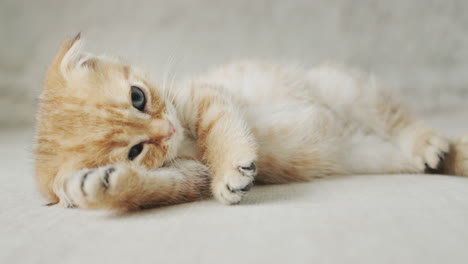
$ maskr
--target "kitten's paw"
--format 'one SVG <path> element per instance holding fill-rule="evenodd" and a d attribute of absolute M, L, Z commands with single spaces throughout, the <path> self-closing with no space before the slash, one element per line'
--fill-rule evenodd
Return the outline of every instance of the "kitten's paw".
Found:
<path fill-rule="evenodd" d="M 413 146 L 413 161 L 418 171 L 423 172 L 435 172 L 438 168 L 439 170 L 446 156 L 449 151 L 449 141 L 443 137 L 439 135 L 434 132 L 426 132 L 415 139 L 415 142 Z"/>
<path fill-rule="evenodd" d="M 257 171 L 255 162 L 251 161 L 244 164 L 240 165 L 235 169 L 225 172 L 223 176 L 218 179 L 213 181 L 212 186 L 212 191 L 217 200 L 225 204 L 236 204 L 240 202 L 245 194 L 251 189 Z"/>
<path fill-rule="evenodd" d="M 119 179 L 124 172 L 123 168 L 116 166 L 106 166 L 94 169 L 84 169 L 75 173 L 66 183 L 65 189 L 69 197 L 76 206 L 84 208 L 88 208 L 99 207 L 99 205 L 105 203 L 118 186 Z"/>
<path fill-rule="evenodd" d="M 454 140 L 450 147 L 450 151 L 443 167 L 443 173 L 461 176 L 468 176 L 468 134 L 460 137 Z"/>

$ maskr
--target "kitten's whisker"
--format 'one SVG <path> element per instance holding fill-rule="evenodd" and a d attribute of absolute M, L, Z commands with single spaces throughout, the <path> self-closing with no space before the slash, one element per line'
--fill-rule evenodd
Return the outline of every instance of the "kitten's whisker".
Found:
<path fill-rule="evenodd" d="M 167 89 L 167 99 L 173 104 L 176 97 L 176 94 L 174 90 L 174 83 L 178 74 L 177 70 L 176 69 L 180 59 L 178 59 L 174 56 L 172 56 L 171 64 L 169 70 L 169 74 L 172 75 L 168 77 L 171 78 L 170 84 L 166 87 Z"/>
<path fill-rule="evenodd" d="M 172 79 L 173 63 L 173 57 L 171 56 L 169 63 L 168 61 L 168 66 L 165 72 L 164 79 L 164 89 L 163 87 L 164 93 L 163 91 L 164 100 L 173 103 L 173 99 L 171 95 L 171 86 L 169 83 L 168 79 Z"/>
<path fill-rule="evenodd" d="M 175 56 L 172 56 L 171 63 L 171 65 L 169 65 L 168 74 L 168 78 L 172 79 L 174 74 L 175 64 L 176 66 Z M 170 93 L 172 90 L 172 80 L 167 87 L 167 97 L 169 101 L 170 99 L 171 103 L 173 103 L 173 99 L 171 98 Z"/>
<path fill-rule="evenodd" d="M 178 91 L 174 91 L 174 82 L 177 75 L 177 71 L 174 71 L 174 73 L 171 80 L 170 85 L 170 90 L 173 91 L 173 95 L 171 99 L 171 103 L 173 104 L 176 97 L 177 94 L 178 96 Z"/>
<path fill-rule="evenodd" d="M 179 98 L 179 95 L 183 94 L 183 90 L 181 86 L 179 85 L 174 86 L 176 75 L 177 74 L 175 74 L 173 79 L 171 83 L 171 90 L 173 91 L 172 96 L 172 101 L 174 101 L 178 96 Z"/>
<path fill-rule="evenodd" d="M 176 78 L 178 75 L 177 67 L 181 60 L 182 59 L 175 56 L 173 56 L 172 66 L 170 70 L 171 70 L 172 75 L 172 79 L 170 84 L 168 88 L 168 92 L 170 92 L 170 100 L 173 104 L 176 97 L 176 94 L 173 89 L 174 89 L 174 82 Z"/>
<path fill-rule="evenodd" d="M 174 56 L 172 55 L 170 55 L 168 59 L 167 59 L 164 67 L 163 76 L 163 82 L 162 87 L 164 99 L 167 99 L 168 97 L 168 90 L 166 85 L 167 83 L 168 74 L 170 73 L 171 66 L 173 59 Z"/>

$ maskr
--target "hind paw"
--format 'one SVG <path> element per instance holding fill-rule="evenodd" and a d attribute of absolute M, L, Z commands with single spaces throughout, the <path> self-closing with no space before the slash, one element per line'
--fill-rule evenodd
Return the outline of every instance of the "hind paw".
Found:
<path fill-rule="evenodd" d="M 450 152 L 444 165 L 444 173 L 462 176 L 468 176 L 468 133 L 458 138 L 451 144 L 450 148 Z"/>
<path fill-rule="evenodd" d="M 417 170 L 421 172 L 434 172 L 440 168 L 446 156 L 449 151 L 449 144 L 448 140 L 434 132 L 427 132 L 416 137 L 413 147 L 412 155 L 414 164 Z"/>

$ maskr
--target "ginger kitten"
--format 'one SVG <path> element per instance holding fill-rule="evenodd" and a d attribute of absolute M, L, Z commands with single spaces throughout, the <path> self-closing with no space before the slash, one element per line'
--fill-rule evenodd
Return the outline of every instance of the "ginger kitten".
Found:
<path fill-rule="evenodd" d="M 237 204 L 251 187 L 254 180 L 265 183 L 282 183 L 296 181 L 307 181 L 329 175 L 384 173 L 422 173 L 432 171 L 462 175 L 468 175 L 466 158 L 468 140 L 459 139 L 453 144 L 439 134 L 414 119 L 370 78 L 339 66 L 327 66 L 306 70 L 292 67 L 252 62 L 243 62 L 227 65 L 196 79 L 180 81 L 172 85 L 151 82 L 146 75 L 135 68 L 117 60 L 83 53 L 81 49 L 82 42 L 79 35 L 63 43 L 47 72 L 39 105 L 35 153 L 37 182 L 41 191 L 51 203 L 68 207 L 91 208 L 108 208 L 130 210 L 154 206 L 184 202 L 211 196 L 226 204 Z"/>

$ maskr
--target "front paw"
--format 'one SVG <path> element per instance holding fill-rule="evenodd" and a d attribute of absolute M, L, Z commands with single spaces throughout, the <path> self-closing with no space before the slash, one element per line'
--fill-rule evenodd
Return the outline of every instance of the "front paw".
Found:
<path fill-rule="evenodd" d="M 123 169 L 117 166 L 107 166 L 93 169 L 84 169 L 77 172 L 66 182 L 65 190 L 73 205 L 82 208 L 95 208 L 102 207 L 109 199 L 118 187 L 119 179 L 123 172 Z"/>
<path fill-rule="evenodd" d="M 212 191 L 217 200 L 225 204 L 236 204 L 240 202 L 245 194 L 249 191 L 253 184 L 254 178 L 257 172 L 256 164 L 254 161 L 250 161 L 238 166 L 234 169 L 227 170 L 221 177 L 215 177 L 212 184 Z"/>

